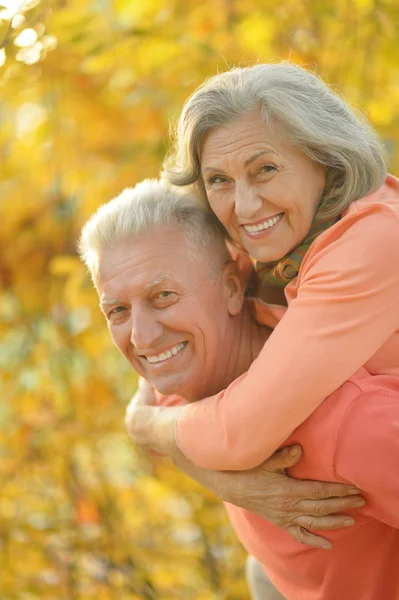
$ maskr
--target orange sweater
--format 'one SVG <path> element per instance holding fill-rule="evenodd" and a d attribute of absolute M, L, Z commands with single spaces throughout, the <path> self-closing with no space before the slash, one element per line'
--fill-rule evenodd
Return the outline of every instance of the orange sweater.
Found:
<path fill-rule="evenodd" d="M 193 462 L 201 467 L 219 470 L 248 469 L 254 467 L 270 456 L 323 401 L 364 365 L 371 374 L 399 375 L 399 180 L 389 175 L 383 186 L 373 194 L 352 203 L 341 219 L 316 239 L 304 257 L 298 277 L 286 287 L 288 309 L 248 372 L 232 383 L 227 389 L 212 397 L 187 405 L 177 423 L 176 432 L 178 443 L 183 453 Z"/>
<path fill-rule="evenodd" d="M 391 376 L 371 376 L 362 368 L 319 407 L 293 434 L 286 443 L 301 443 L 304 457 L 290 472 L 294 477 L 353 483 L 362 489 L 367 502 L 366 506 L 352 512 L 356 522 L 353 527 L 328 532 L 327 537 L 332 541 L 332 551 L 316 550 L 300 544 L 283 531 L 255 514 L 229 504 L 225 505 L 234 528 L 245 548 L 261 562 L 270 579 L 287 600 L 399 600 L 399 378 Z"/>

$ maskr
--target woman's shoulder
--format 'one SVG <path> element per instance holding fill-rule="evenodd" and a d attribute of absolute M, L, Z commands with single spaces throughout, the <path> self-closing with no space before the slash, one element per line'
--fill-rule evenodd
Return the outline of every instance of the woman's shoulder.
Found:
<path fill-rule="evenodd" d="M 399 256 L 399 180 L 392 176 L 388 176 L 383 186 L 371 194 L 352 203 L 339 221 L 320 235 L 313 243 L 303 259 L 296 286 L 300 285 L 309 276 L 330 274 L 335 273 L 357 279 L 361 270 L 378 279 L 385 279 L 392 270 L 392 264 Z M 396 274 L 399 280 L 399 269 Z"/>
<path fill-rule="evenodd" d="M 370 194 L 353 202 L 343 214 L 341 219 L 338 223 L 342 222 L 342 226 L 347 221 L 354 221 L 366 218 L 368 215 L 377 214 L 385 214 L 392 217 L 399 222 L 399 179 L 393 176 L 388 174 L 382 186 Z"/>
<path fill-rule="evenodd" d="M 399 244 L 399 180 L 389 174 L 383 185 L 376 191 L 352 203 L 335 224 L 320 235 L 311 246 L 303 262 L 327 248 L 332 251 L 343 245 L 348 250 L 352 245 L 356 247 L 365 246 L 370 250 L 379 246 L 383 247 L 392 243 L 391 237 L 397 238 Z M 396 249 L 395 238 L 393 242 Z"/>

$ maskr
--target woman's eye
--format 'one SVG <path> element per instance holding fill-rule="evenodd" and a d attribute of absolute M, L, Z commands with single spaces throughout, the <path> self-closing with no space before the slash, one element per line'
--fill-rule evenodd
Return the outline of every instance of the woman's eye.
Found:
<path fill-rule="evenodd" d="M 272 165 L 264 165 L 260 168 L 260 172 L 263 173 L 270 173 L 276 170 L 276 169 L 277 168 Z"/>
<path fill-rule="evenodd" d="M 217 175 L 207 180 L 209 185 L 224 183 L 226 180 L 224 177 Z"/>
<path fill-rule="evenodd" d="M 162 298 L 166 298 L 174 292 L 168 291 L 162 291 L 157 295 Z"/>

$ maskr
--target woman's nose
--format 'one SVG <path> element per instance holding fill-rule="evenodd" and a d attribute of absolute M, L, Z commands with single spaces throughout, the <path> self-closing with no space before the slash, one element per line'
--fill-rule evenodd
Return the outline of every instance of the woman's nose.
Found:
<path fill-rule="evenodd" d="M 254 187 L 249 185 L 245 186 L 238 186 L 237 184 L 235 194 L 235 212 L 238 217 L 242 219 L 250 219 L 257 213 L 262 206 L 262 200 Z"/>

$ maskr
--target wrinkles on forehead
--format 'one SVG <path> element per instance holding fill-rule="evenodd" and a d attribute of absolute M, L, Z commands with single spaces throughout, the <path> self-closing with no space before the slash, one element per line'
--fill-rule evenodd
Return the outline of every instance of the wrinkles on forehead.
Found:
<path fill-rule="evenodd" d="M 222 166 L 228 168 L 231 160 L 238 161 L 237 166 L 246 167 L 252 162 L 264 154 L 272 154 L 278 158 L 281 143 L 283 142 L 281 135 L 263 121 L 259 112 L 254 111 L 235 121 L 210 130 L 204 137 L 201 150 L 201 169 L 203 173 L 208 169 L 217 169 Z"/>

